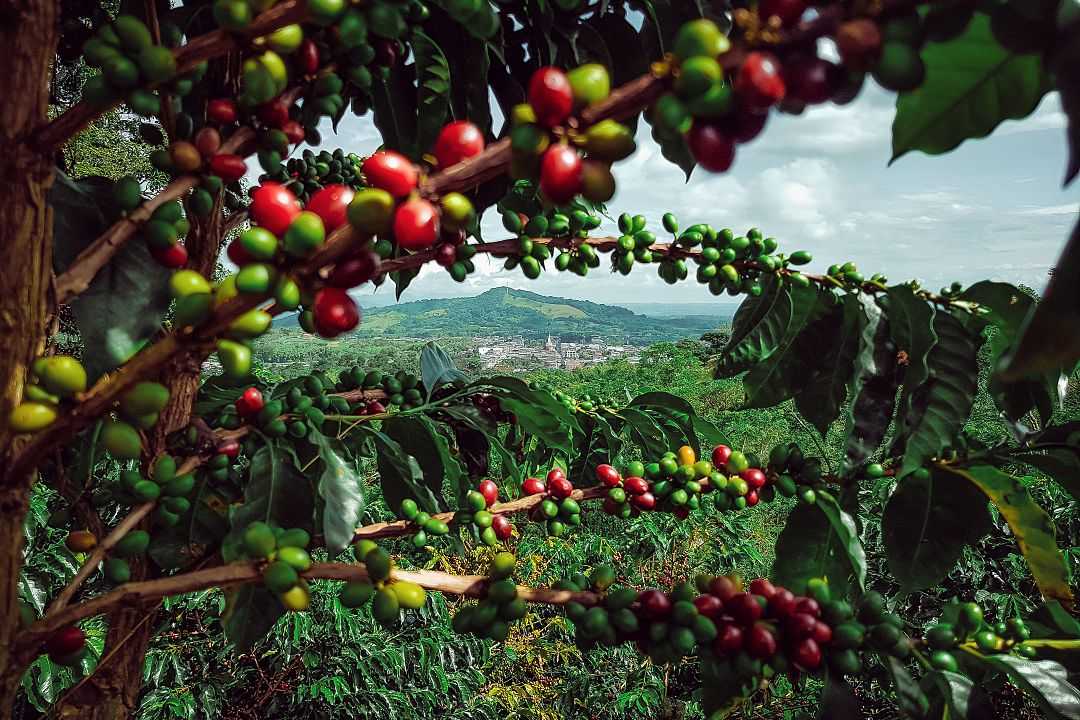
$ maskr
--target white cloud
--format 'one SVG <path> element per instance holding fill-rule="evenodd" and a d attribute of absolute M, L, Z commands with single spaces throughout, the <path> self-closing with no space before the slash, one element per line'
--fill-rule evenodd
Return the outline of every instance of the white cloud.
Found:
<path fill-rule="evenodd" d="M 1016 210 L 1011 213 L 1015 215 L 1034 216 L 1041 216 L 1076 215 L 1080 210 L 1080 206 L 1076 203 L 1069 203 L 1060 205 L 1028 208 L 1020 210 Z"/>

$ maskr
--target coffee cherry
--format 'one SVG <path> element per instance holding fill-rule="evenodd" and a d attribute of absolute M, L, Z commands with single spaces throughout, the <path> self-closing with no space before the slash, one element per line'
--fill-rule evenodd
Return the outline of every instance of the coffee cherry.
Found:
<path fill-rule="evenodd" d="M 808 104 L 819 104 L 828 101 L 833 94 L 834 78 L 838 77 L 839 67 L 815 56 L 807 58 L 790 58 L 785 68 L 784 78 L 787 89 L 787 98 L 793 98 Z"/>
<path fill-rule="evenodd" d="M 573 106 L 573 91 L 569 80 L 564 72 L 558 68 L 547 66 L 536 70 L 530 80 L 528 91 L 528 100 L 534 111 L 538 122 L 542 125 L 552 127 L 560 124 L 569 117 Z"/>
<path fill-rule="evenodd" d="M 513 526 L 509 519 L 503 515 L 495 515 L 492 519 L 491 529 L 493 530 L 497 539 L 503 541 L 510 539 L 513 530 Z"/>
<path fill-rule="evenodd" d="M 783 26 L 789 26 L 798 22 L 806 8 L 806 0 L 760 0 L 758 4 L 758 14 L 764 21 L 776 16 Z"/>
<path fill-rule="evenodd" d="M 411 251 L 420 251 L 428 249 L 434 244 L 438 236 L 438 211 L 432 203 L 423 199 L 417 198 L 401 204 L 394 215 L 394 236 L 398 246 Z"/>
<path fill-rule="evenodd" d="M 377 272 L 381 261 L 378 255 L 372 251 L 365 249 L 335 265 L 327 280 L 329 286 L 347 289 L 358 286 L 369 281 Z"/>
<path fill-rule="evenodd" d="M 436 140 L 433 152 L 437 160 L 438 166 L 443 169 L 477 155 L 483 151 L 485 146 L 484 136 L 477 126 L 467 121 L 455 121 L 444 126 Z"/>
<path fill-rule="evenodd" d="M 734 88 L 741 102 L 749 109 L 761 111 L 773 106 L 785 97 L 786 91 L 780 63 L 772 54 L 754 51 L 748 54 L 736 76 Z"/>
<path fill-rule="evenodd" d="M 303 142 L 306 136 L 306 132 L 303 126 L 297 121 L 293 120 L 289 120 L 282 125 L 281 129 L 289 143 L 294 145 Z"/>
<path fill-rule="evenodd" d="M 293 193 L 280 184 L 272 182 L 264 182 L 251 193 L 251 201 L 249 212 L 254 223 L 259 226 L 278 236 L 283 235 L 292 222 L 301 211 L 299 202 Z"/>
<path fill-rule="evenodd" d="M 350 298 L 346 291 L 339 288 L 326 287 L 316 293 L 313 309 L 315 326 L 318 333 L 325 338 L 332 338 L 356 328 L 360 321 L 360 312 L 354 301 Z"/>
<path fill-rule="evenodd" d="M 646 511 L 653 510 L 656 505 L 656 499 L 652 492 L 646 492 L 632 496 L 630 501 L 633 506 L 642 511 Z"/>
<path fill-rule="evenodd" d="M 718 633 L 717 637 L 713 643 L 713 651 L 720 655 L 729 655 L 737 652 L 741 650 L 743 646 L 743 632 L 741 628 L 736 625 L 730 623 L 726 623 L 718 628 Z"/>
<path fill-rule="evenodd" d="M 548 489 L 551 495 L 556 498 L 561 499 L 569 498 L 573 492 L 573 484 L 564 476 L 559 476 L 548 482 Z"/>
<path fill-rule="evenodd" d="M 768 609 L 771 616 L 779 618 L 786 617 L 795 611 L 796 599 L 792 592 L 785 588 L 777 588 L 769 599 Z"/>
<path fill-rule="evenodd" d="M 752 657 L 762 660 L 767 660 L 775 655 L 777 648 L 776 638 L 766 625 L 760 624 L 756 624 L 751 627 L 744 640 L 744 646 L 748 654 Z"/>
<path fill-rule="evenodd" d="M 582 181 L 582 159 L 576 150 L 567 145 L 559 144 L 548 149 L 541 158 L 540 175 L 540 189 L 552 203 L 563 204 L 568 202 L 581 191 Z"/>
<path fill-rule="evenodd" d="M 83 631 L 77 626 L 72 625 L 61 629 L 52 634 L 45 642 L 44 649 L 52 659 L 66 657 L 82 651 L 85 646 L 86 637 Z"/>
<path fill-rule="evenodd" d="M 567 72 L 567 78 L 571 86 L 573 99 L 576 106 L 580 107 L 601 101 L 610 94 L 610 77 L 607 69 L 604 65 L 597 63 L 587 63 Z"/>
<path fill-rule="evenodd" d="M 264 400 L 261 392 L 255 387 L 248 387 L 234 403 L 236 410 L 241 417 L 248 418 L 255 416 L 264 408 Z"/>
<path fill-rule="evenodd" d="M 761 618 L 763 611 L 755 596 L 746 592 L 738 592 L 731 596 L 725 603 L 725 608 L 729 614 L 733 616 L 738 622 L 745 626 L 749 626 Z"/>
<path fill-rule="evenodd" d="M 857 18 L 844 23 L 840 26 L 835 36 L 837 48 L 845 66 L 855 70 L 865 70 L 876 60 L 880 52 L 882 41 L 881 32 L 876 22 L 867 18 Z"/>
<path fill-rule="evenodd" d="M 920 86 L 925 78 L 925 66 L 917 50 L 911 46 L 900 42 L 886 42 L 882 47 L 880 57 L 872 72 L 875 80 L 885 89 L 900 92 L 910 91 Z"/>
<path fill-rule="evenodd" d="M 794 664 L 805 670 L 813 670 L 820 666 L 822 659 L 822 655 L 820 647 L 816 640 L 810 636 L 800 641 L 791 649 L 790 658 Z"/>
<path fill-rule="evenodd" d="M 212 173 L 220 177 L 224 182 L 229 183 L 237 181 L 245 175 L 247 171 L 247 165 L 242 156 L 234 154 L 222 153 L 214 156 L 210 159 L 209 166 Z"/>
<path fill-rule="evenodd" d="M 720 444 L 713 448 L 711 457 L 714 467 L 724 467 L 726 464 L 732 453 L 732 449 L 726 445 Z"/>
<path fill-rule="evenodd" d="M 804 613 L 816 618 L 820 617 L 821 613 L 820 605 L 814 599 L 807 597 L 800 597 L 796 599 L 793 611 L 797 613 Z"/>
<path fill-rule="evenodd" d="M 532 495 L 545 494 L 547 491 L 547 487 L 544 481 L 540 479 L 530 477 L 525 480 L 522 485 L 522 493 L 527 496 Z"/>
<path fill-rule="evenodd" d="M 314 213 L 322 219 L 326 232 L 331 232 L 347 222 L 347 209 L 355 194 L 354 190 L 346 185 L 338 184 L 332 184 L 324 187 L 312 195 L 304 209 Z"/>
<path fill-rule="evenodd" d="M 754 594 L 764 597 L 769 600 L 775 595 L 777 589 L 768 578 L 755 578 L 749 585 L 749 591 Z"/>
<path fill-rule="evenodd" d="M 481 494 L 485 501 L 487 506 L 489 507 L 498 501 L 498 485 L 489 479 L 485 479 L 478 484 L 477 491 Z"/>
<path fill-rule="evenodd" d="M 644 478 L 635 476 L 625 478 L 623 486 L 626 491 L 632 495 L 641 495 L 649 491 L 649 487 L 648 483 Z"/>
<path fill-rule="evenodd" d="M 405 156 L 393 151 L 378 151 L 363 162 L 361 169 L 369 185 L 386 191 L 396 198 L 405 197 L 417 187 L 418 179 L 416 168 Z"/>
<path fill-rule="evenodd" d="M 615 487 L 620 484 L 621 478 L 617 470 L 612 466 L 608 464 L 602 464 L 596 467 L 596 476 L 598 481 L 602 484 L 608 487 Z"/>
<path fill-rule="evenodd" d="M 703 594 L 695 598 L 693 602 L 695 606 L 700 614 L 713 620 L 718 620 L 723 613 L 724 609 L 724 604 L 722 600 L 711 594 Z"/>
<path fill-rule="evenodd" d="M 672 608 L 672 602 L 668 595 L 659 590 L 652 589 L 641 592 L 638 596 L 638 600 L 641 612 L 647 619 L 658 620 L 663 620 L 671 614 Z"/>
<path fill-rule="evenodd" d="M 238 116 L 238 112 L 236 104 L 233 100 L 224 98 L 210 100 L 207 105 L 207 116 L 210 121 L 223 125 L 231 124 L 237 121 Z"/>
<path fill-rule="evenodd" d="M 547 473 L 546 480 L 548 484 L 549 484 L 556 480 L 556 478 L 561 478 L 565 479 L 565 472 L 560 468 L 557 467 L 552 469 Z"/>

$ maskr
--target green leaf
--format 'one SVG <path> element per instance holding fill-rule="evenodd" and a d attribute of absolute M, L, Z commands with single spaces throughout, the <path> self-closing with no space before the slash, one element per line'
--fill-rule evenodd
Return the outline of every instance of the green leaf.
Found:
<path fill-rule="evenodd" d="M 447 353 L 432 340 L 423 345 L 420 357 L 421 378 L 430 398 L 432 392 L 444 384 L 451 383 L 467 379 L 465 374 L 458 369 L 449 354 Z"/>
<path fill-rule="evenodd" d="M 938 339 L 928 358 L 929 376 L 913 393 L 910 408 L 904 418 L 903 427 L 899 429 L 893 447 L 895 455 L 903 450 L 903 461 L 899 475 L 903 476 L 922 466 L 928 460 L 939 456 L 942 450 L 951 445 L 969 417 L 978 388 L 978 350 L 982 339 L 973 335 L 950 313 L 938 312 L 934 319 L 934 328 Z"/>
<path fill-rule="evenodd" d="M 251 522 L 260 521 L 286 528 L 302 528 L 309 531 L 313 528 L 314 496 L 310 481 L 287 459 L 285 454 L 273 441 L 269 441 L 257 451 L 251 460 L 242 504 L 229 509 L 229 520 L 234 534 L 241 532 Z"/>
<path fill-rule="evenodd" d="M 858 529 L 853 516 L 842 507 L 837 499 L 830 493 L 826 491 L 817 492 L 816 507 L 822 511 L 830 523 L 837 542 L 843 547 L 860 590 L 864 587 L 867 569 L 865 552 L 858 534 Z M 852 510 L 858 509 L 854 506 Z"/>
<path fill-rule="evenodd" d="M 373 121 L 381 135 L 384 145 L 403 153 L 418 160 L 418 151 L 415 145 L 417 134 L 416 126 L 417 110 L 415 103 L 417 94 L 410 66 L 406 69 L 399 64 L 390 69 L 388 73 L 375 73 L 375 78 L 372 88 Z"/>
<path fill-rule="evenodd" d="M 1007 674 L 1013 682 L 1022 688 L 1033 697 L 1049 718 L 1080 718 L 1080 690 L 1069 682 L 1068 673 L 1062 665 L 1056 662 L 1047 660 L 1031 660 L 1009 654 L 995 654 L 983 656 L 983 663 Z"/>
<path fill-rule="evenodd" d="M 1014 350 L 1005 357 L 998 373 L 1003 381 L 1016 381 L 1040 373 L 1059 373 L 1062 368 L 1072 368 L 1080 357 L 1080 286 L 1074 279 L 1080 276 L 1080 222 L 1074 228 L 1068 242 L 1053 269 L 1053 274 L 1039 304 L 1027 317 Z"/>
<path fill-rule="evenodd" d="M 405 498 L 414 498 L 422 509 L 430 513 L 440 512 L 444 509 L 441 497 L 443 470 L 441 466 L 423 468 L 410 450 L 424 445 L 424 439 L 410 436 L 418 428 L 412 417 L 394 417 L 383 422 L 382 431 L 368 430 L 377 447 L 377 461 L 380 477 L 380 485 L 387 505 L 396 513 Z"/>
<path fill-rule="evenodd" d="M 690 403 L 683 399 L 666 392 L 650 392 L 638 396 L 632 399 L 627 406 L 643 408 L 646 412 L 651 412 L 672 423 L 678 428 L 679 442 L 672 447 L 678 447 L 683 444 L 688 444 L 693 448 L 696 454 L 701 455 L 701 450 L 694 422 L 697 414 Z"/>
<path fill-rule="evenodd" d="M 823 720 L 859 720 L 864 717 L 860 704 L 848 682 L 842 676 L 826 671 L 826 676 L 818 709 L 817 717 Z"/>
<path fill-rule="evenodd" d="M 714 446 L 718 444 L 730 444 L 726 433 L 719 428 L 715 423 L 699 416 L 696 414 L 693 418 L 693 422 L 696 432 L 703 437 L 709 446 Z"/>
<path fill-rule="evenodd" d="M 787 400 L 812 382 L 816 374 L 831 361 L 831 353 L 837 340 L 843 317 L 832 292 L 820 290 L 815 284 L 807 287 L 791 286 L 790 294 L 793 307 L 791 318 L 780 344 L 764 361 L 751 368 L 743 379 L 746 398 L 744 407 L 755 408 L 771 407 Z"/>
<path fill-rule="evenodd" d="M 878 300 L 888 317 L 892 341 L 898 351 L 906 354 L 907 363 L 903 379 L 903 385 L 896 416 L 896 435 L 903 437 L 908 432 L 907 427 L 916 391 L 920 389 L 929 376 L 928 357 L 938 341 L 934 326 L 936 312 L 933 305 L 916 295 L 909 285 L 897 285 L 888 288 L 886 294 Z"/>
<path fill-rule="evenodd" d="M 170 272 L 151 257 L 144 242 L 136 240 L 124 245 L 106 266 L 99 271 L 88 288 L 73 301 L 71 306 L 84 347 L 82 360 L 91 382 L 127 361 L 158 331 L 170 303 L 168 284 Z M 49 198 L 54 214 L 54 269 L 59 273 L 69 266 L 80 252 L 95 240 L 110 224 L 99 208 L 111 206 L 111 182 L 103 178 L 86 178 L 75 182 L 58 170 Z"/>
<path fill-rule="evenodd" d="M 967 718 L 969 702 L 974 690 L 974 683 L 969 677 L 956 672 L 937 670 L 931 670 L 924 677 L 920 684 L 925 692 L 932 687 L 936 688 L 949 709 L 949 717 L 963 720 Z"/>
<path fill-rule="evenodd" d="M 225 590 L 225 607 L 222 617 L 222 625 L 226 636 L 233 644 L 239 652 L 247 652 L 261 639 L 266 636 L 285 611 L 280 601 L 260 583 L 252 583 Z"/>
<path fill-rule="evenodd" d="M 1043 625 L 1047 629 L 1046 636 L 1057 636 L 1064 635 L 1074 640 L 1080 639 L 1080 622 L 1072 615 L 1056 600 L 1048 600 L 1039 607 L 1031 614 L 1029 621 Z M 1042 637 L 1035 633 L 1033 627 L 1033 636 Z"/>
<path fill-rule="evenodd" d="M 782 343 L 792 322 L 795 309 L 791 286 L 785 284 L 774 291 L 764 291 L 760 299 L 751 305 L 749 298 L 741 305 L 734 318 L 732 336 L 727 346 L 715 362 L 714 377 L 719 378 L 732 377 L 768 358 Z"/>
<path fill-rule="evenodd" d="M 880 654 L 879 657 L 886 670 L 895 692 L 900 709 L 909 718 L 924 718 L 929 708 L 929 701 L 917 682 L 911 676 L 902 661 L 888 655 Z"/>
<path fill-rule="evenodd" d="M 871 299 L 859 296 L 869 320 L 864 328 L 855 364 L 856 370 L 852 385 L 852 400 L 847 411 L 844 474 L 859 468 L 877 449 L 884 437 L 892 416 L 898 382 L 896 372 L 896 353 L 890 338 L 889 324 L 878 305 Z"/>
<path fill-rule="evenodd" d="M 675 448 L 669 447 L 669 442 L 663 429 L 652 416 L 635 408 L 628 407 L 623 409 L 618 415 L 625 421 L 633 442 L 640 447 L 643 453 L 650 457 L 658 457 Z"/>
<path fill-rule="evenodd" d="M 901 592 L 911 592 L 936 585 L 950 572 L 962 554 L 964 546 L 974 544 L 993 527 L 985 496 L 970 483 L 958 482 L 956 477 L 935 468 L 927 479 L 910 475 L 902 479 L 888 500 L 881 520 L 882 536 L 890 573 L 901 584 Z"/>
<path fill-rule="evenodd" d="M 855 359 L 858 353 L 862 334 L 868 322 L 865 311 L 857 296 L 848 294 L 844 296 L 840 310 L 841 316 L 836 333 L 830 338 L 832 346 L 824 364 L 818 366 L 812 377 L 795 397 L 795 404 L 798 411 L 814 425 L 824 437 L 829 427 L 839 415 L 847 395 L 847 386 L 854 373 Z"/>
<path fill-rule="evenodd" d="M 517 487 L 523 480 L 523 471 L 513 454 L 509 451 L 499 437 L 496 426 L 474 405 L 470 404 L 466 406 L 452 406 L 440 410 L 459 422 L 454 424 L 455 435 L 470 478 L 474 479 L 489 473 L 488 461 L 490 451 L 494 450 L 501 463 L 501 472 Z"/>
<path fill-rule="evenodd" d="M 846 594 L 850 585 L 851 565 L 845 548 L 828 517 L 815 505 L 800 504 L 792 510 L 776 542 L 775 558 L 770 577 L 777 583 L 789 588 L 794 592 L 802 592 L 810 578 L 824 577 L 840 594 Z"/>
<path fill-rule="evenodd" d="M 991 323 L 995 329 L 989 339 L 991 354 L 990 367 L 995 368 L 1014 346 L 1019 336 L 1024 322 L 1036 305 L 1035 298 L 1010 284 L 983 280 L 963 292 L 959 299 L 979 304 L 980 315 Z M 991 375 L 988 390 L 996 405 L 1010 420 L 1017 421 L 1032 409 L 1037 410 L 1043 424 L 1049 422 L 1054 407 L 1059 401 L 1057 382 L 1059 373 L 1053 371 L 1012 382 L 1007 382 L 997 375 Z"/>
<path fill-rule="evenodd" d="M 1037 448 L 1014 453 L 1009 457 L 1029 464 L 1047 475 L 1071 494 L 1074 499 L 1080 500 L 1080 448 L 1069 448 L 1059 447 Z"/>
<path fill-rule="evenodd" d="M 443 498 L 444 481 L 453 489 L 459 502 L 464 502 L 464 496 L 471 487 L 464 477 L 460 464 L 450 453 L 446 440 L 437 432 L 434 424 L 428 418 L 420 416 L 402 416 L 389 419 L 383 422 L 383 431 L 398 441 L 404 451 L 415 458 L 424 472 L 424 481 L 428 488 L 438 497 Z"/>
<path fill-rule="evenodd" d="M 988 16 L 977 12 L 963 33 L 946 42 L 926 44 L 920 53 L 926 66 L 926 77 L 920 88 L 900 94 L 897 99 L 897 111 L 893 124 L 893 162 L 910 150 L 920 150 L 928 154 L 939 154 L 951 151 L 966 139 L 986 137 L 1004 120 L 1022 118 L 1034 111 L 1042 97 L 1053 85 L 1038 55 L 1020 55 L 1008 51 L 993 37 Z"/>
<path fill-rule="evenodd" d="M 414 29 L 411 40 L 416 69 L 417 91 L 417 131 L 416 146 L 419 152 L 426 152 L 432 146 L 440 131 L 446 122 L 450 108 L 450 67 L 442 50 L 435 41 L 418 29 Z"/>
<path fill-rule="evenodd" d="M 323 498 L 322 527 L 327 550 L 332 558 L 344 551 L 352 542 L 355 529 L 360 523 L 365 504 L 363 483 L 352 465 L 345 462 L 339 454 L 333 442 L 320 433 L 313 433 L 324 468 L 319 481 L 319 495 Z"/>
<path fill-rule="evenodd" d="M 506 412 L 512 413 L 521 427 L 552 448 L 569 454 L 571 449 L 571 438 L 573 431 L 580 429 L 571 411 L 546 391 L 531 389 L 526 382 L 514 377 L 495 377 L 478 380 L 472 387 L 489 389 L 498 396 L 501 408 Z"/>
<path fill-rule="evenodd" d="M 172 527 L 156 529 L 151 536 L 148 554 L 161 569 L 177 569 L 186 567 L 202 559 L 222 542 L 229 532 L 228 512 L 229 502 L 213 485 L 207 473 L 196 475 L 196 485 L 191 501 L 192 508 L 180 523 Z"/>
<path fill-rule="evenodd" d="M 943 466 L 944 470 L 965 477 L 988 496 L 1008 523 L 1044 598 L 1057 600 L 1070 609 L 1073 605 L 1074 598 L 1070 585 L 1069 569 L 1061 552 L 1056 545 L 1054 524 L 1045 511 L 1035 503 L 1027 488 L 1016 479 L 989 465 L 974 465 L 968 468 Z"/>

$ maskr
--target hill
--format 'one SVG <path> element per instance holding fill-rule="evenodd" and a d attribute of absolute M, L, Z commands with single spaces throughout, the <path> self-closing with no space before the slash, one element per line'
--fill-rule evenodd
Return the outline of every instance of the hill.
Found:
<path fill-rule="evenodd" d="M 707 331 L 730 323 L 735 305 L 717 303 L 715 315 L 705 314 L 657 318 L 635 313 L 625 308 L 579 300 L 546 296 L 530 292 L 501 287 L 491 289 L 475 297 L 415 301 L 383 307 L 365 308 L 362 326 L 351 336 L 429 338 L 456 336 L 522 336 L 533 341 L 553 335 L 568 341 L 582 341 L 597 337 L 616 343 L 642 345 L 699 336 Z M 296 316 L 279 320 L 279 326 L 296 325 Z"/>

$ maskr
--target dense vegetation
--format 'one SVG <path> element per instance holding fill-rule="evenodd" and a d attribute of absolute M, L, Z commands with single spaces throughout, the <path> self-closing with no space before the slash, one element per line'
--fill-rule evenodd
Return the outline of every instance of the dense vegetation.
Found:
<path fill-rule="evenodd" d="M 1069 242 L 1043 297 L 991 280 L 930 290 L 836 260 L 822 274 L 803 270 L 814 258 L 753 226 L 743 232 L 698 219 L 618 213 L 618 237 L 596 237 L 616 189 L 612 166 L 635 152 L 635 129 L 644 118 L 666 159 L 690 172 L 726 172 L 772 114 L 852 101 L 869 79 L 898 96 L 892 151 L 940 154 L 1031 112 L 1052 88 L 1076 115 L 1080 19 L 1070 3 L 768 0 L 723 3 L 437 0 L 199 0 L 126 6 L 34 0 L 5 37 L 0 73 L 19 102 L 0 106 L 5 170 L 20 181 L 0 185 L 0 314 L 7 333 L 0 374 L 0 716 L 123 717 L 728 717 L 733 715 L 1080 718 L 1073 550 L 1080 461 L 1075 276 L 1080 266 L 1080 232 Z M 389 284 L 399 299 L 429 261 L 463 283 L 483 253 L 531 279 L 551 270 L 585 276 L 605 263 L 622 276 L 653 270 L 668 284 L 695 280 L 704 292 L 743 298 L 728 327 L 645 349 L 639 362 L 615 361 L 581 372 L 535 371 L 521 377 L 480 373 L 461 339 L 447 349 L 410 340 L 353 350 L 361 315 L 352 288 Z M 478 302 L 520 326 L 544 318 L 562 334 L 680 337 L 630 313 L 499 290 Z M 453 302 L 373 314 L 373 331 L 409 324 L 432 334 L 491 332 L 491 319 Z M 385 145 L 371 155 L 315 149 L 347 112 L 371 115 Z M 303 332 L 332 341 L 321 349 L 267 333 L 276 315 L 294 312 Z M 481 239 L 480 216 L 495 209 L 510 238 Z M 248 188 L 249 155 L 264 173 Z M 1065 179 L 1080 172 L 1074 142 Z M 818 49 L 827 37 L 839 60 Z"/>

